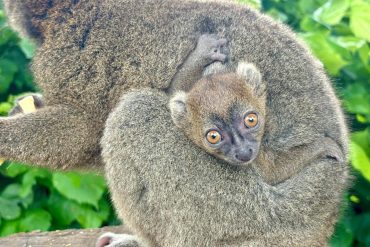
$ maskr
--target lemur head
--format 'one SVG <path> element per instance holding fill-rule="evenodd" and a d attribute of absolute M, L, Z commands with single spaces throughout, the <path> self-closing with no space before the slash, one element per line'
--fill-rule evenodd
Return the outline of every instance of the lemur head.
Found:
<path fill-rule="evenodd" d="M 266 94 L 265 93 L 265 86 L 262 81 L 260 73 L 253 64 L 239 63 L 236 73 L 215 74 L 206 76 L 199 80 L 188 93 L 183 92 L 179 92 L 170 100 L 170 108 L 173 120 L 177 127 L 183 130 L 187 136 L 199 146 L 203 148 L 208 152 L 232 164 L 239 165 L 247 164 L 253 161 L 257 156 L 264 131 Z"/>

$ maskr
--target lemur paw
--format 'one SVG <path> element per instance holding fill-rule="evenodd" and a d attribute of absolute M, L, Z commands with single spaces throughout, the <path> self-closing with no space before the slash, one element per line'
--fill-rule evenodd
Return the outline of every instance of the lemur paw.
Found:
<path fill-rule="evenodd" d="M 139 241 L 136 237 L 136 236 L 125 234 L 116 234 L 108 232 L 99 237 L 96 243 L 96 247 L 140 247 Z"/>
<path fill-rule="evenodd" d="M 19 114 L 25 113 L 29 113 L 37 110 L 38 109 L 43 107 L 44 105 L 42 97 L 40 94 L 31 94 L 20 97 L 16 100 L 15 105 L 10 111 L 7 116 L 13 116 Z"/>
<path fill-rule="evenodd" d="M 225 62 L 227 57 L 225 50 L 225 47 L 227 43 L 227 40 L 222 38 L 221 39 L 216 36 L 217 35 L 211 34 L 204 34 L 202 35 L 201 35 L 198 41 L 197 48 L 196 48 L 199 52 L 201 57 L 206 60 L 208 64 L 211 63 L 218 61 L 221 62 Z"/>

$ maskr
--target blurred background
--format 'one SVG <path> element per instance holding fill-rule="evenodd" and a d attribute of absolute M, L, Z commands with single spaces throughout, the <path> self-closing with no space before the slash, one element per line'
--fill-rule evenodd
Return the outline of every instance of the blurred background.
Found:
<path fill-rule="evenodd" d="M 351 152 L 350 159 L 354 177 L 353 185 L 343 197 L 342 215 L 331 241 L 331 246 L 370 246 L 370 52 L 369 48 L 370 36 L 370 0 L 238 0 L 243 4 L 247 4 L 289 25 L 308 45 L 316 57 L 322 61 L 332 81 L 346 113 L 351 132 Z M 119 224 L 110 202 L 107 188 L 103 178 L 92 174 L 52 172 L 44 169 L 35 168 L 14 162 L 5 162 L 0 168 L 0 236 L 5 236 L 19 232 L 26 232 L 34 230 L 41 230 L 45 231 L 72 228 L 92 228 Z M 21 38 L 7 26 L 6 17 L 0 0 L 0 116 L 6 116 L 16 98 L 27 92 L 36 92 L 37 88 L 28 67 L 36 48 L 30 41 Z"/>

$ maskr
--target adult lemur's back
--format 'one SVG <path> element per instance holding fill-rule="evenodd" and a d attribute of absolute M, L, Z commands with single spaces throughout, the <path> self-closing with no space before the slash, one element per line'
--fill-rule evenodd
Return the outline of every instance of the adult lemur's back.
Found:
<path fill-rule="evenodd" d="M 123 93 L 132 88 L 150 87 L 164 89 L 168 86 L 176 71 L 193 48 L 199 35 L 203 33 L 215 33 L 229 40 L 231 63 L 243 60 L 253 63 L 259 68 L 268 84 L 268 112 L 269 120 L 265 141 L 274 149 L 285 149 L 312 141 L 319 135 L 325 135 L 331 137 L 338 142 L 346 154 L 347 148 L 345 141 L 346 135 L 343 118 L 332 90 L 322 68 L 299 42 L 289 29 L 244 6 L 232 3 L 220 2 L 204 2 L 173 0 L 71 0 L 67 1 L 57 0 L 5 0 L 4 3 L 12 25 L 37 41 L 40 46 L 33 61 L 33 70 L 36 80 L 43 92 L 47 107 L 33 114 L 0 123 L 1 128 L 6 130 L 0 135 L 0 143 L 8 143 L 0 148 L 0 157 L 46 165 L 70 167 L 87 164 L 91 167 L 100 165 L 100 149 L 98 144 L 107 115 L 116 104 Z M 33 140 L 33 145 L 29 145 L 26 140 Z"/>

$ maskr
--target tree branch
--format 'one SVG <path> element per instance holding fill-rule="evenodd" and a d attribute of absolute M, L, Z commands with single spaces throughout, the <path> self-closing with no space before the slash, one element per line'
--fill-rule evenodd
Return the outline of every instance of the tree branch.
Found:
<path fill-rule="evenodd" d="M 38 231 L 29 233 L 22 233 L 3 238 L 0 238 L 0 246 L 15 247 L 94 247 L 96 239 L 104 232 L 125 233 L 131 233 L 128 229 L 122 226 L 116 227 L 106 227 L 98 229 L 84 229 L 68 230 L 49 232 L 42 232 Z"/>

